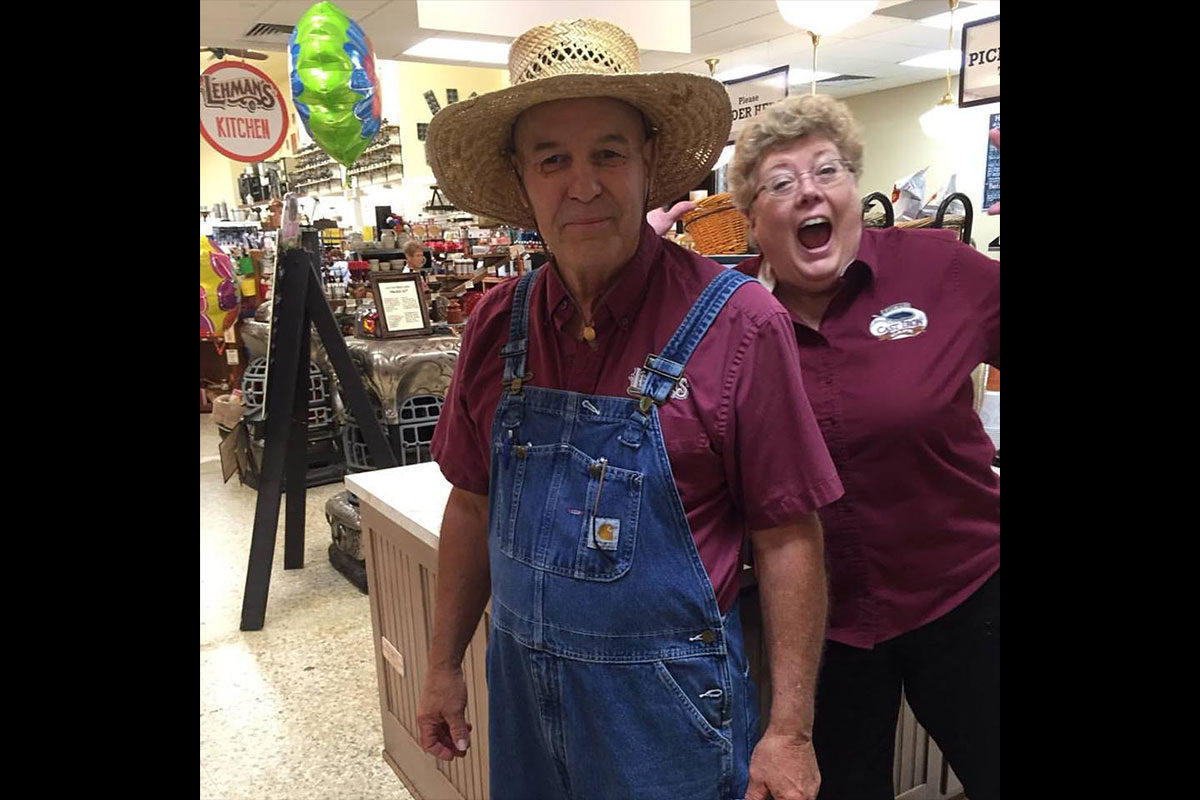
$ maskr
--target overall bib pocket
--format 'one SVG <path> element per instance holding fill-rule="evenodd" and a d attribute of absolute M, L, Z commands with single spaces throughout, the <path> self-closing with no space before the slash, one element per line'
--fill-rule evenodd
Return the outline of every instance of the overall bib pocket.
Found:
<path fill-rule="evenodd" d="M 583 580 L 612 581 L 627 573 L 633 562 L 644 478 L 641 472 L 611 466 L 605 457 L 591 457 L 570 444 L 530 445 L 513 447 L 512 491 L 508 499 L 507 520 L 498 543 L 504 555 L 538 569 Z"/>

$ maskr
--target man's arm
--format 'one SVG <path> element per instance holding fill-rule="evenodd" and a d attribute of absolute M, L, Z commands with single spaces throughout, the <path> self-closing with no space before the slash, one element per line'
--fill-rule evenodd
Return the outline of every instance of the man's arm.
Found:
<path fill-rule="evenodd" d="M 454 487 L 449 497 L 441 526 L 438 559 L 438 573 L 433 632 L 429 655 L 429 668 L 424 685 L 417 717 L 422 748 L 441 759 L 448 761 L 464 755 L 470 743 L 470 727 L 465 720 L 467 692 L 461 664 L 466 649 L 478 625 L 490 593 L 490 578 L 488 558 L 488 497 Z"/>
<path fill-rule="evenodd" d="M 749 782 L 744 800 L 813 800 L 821 783 L 812 741 L 815 687 L 826 626 L 827 600 L 822 528 L 815 511 L 796 524 L 751 533 L 763 620 L 763 634 L 766 645 L 772 685 L 772 702 L 767 728 L 751 757 Z"/>

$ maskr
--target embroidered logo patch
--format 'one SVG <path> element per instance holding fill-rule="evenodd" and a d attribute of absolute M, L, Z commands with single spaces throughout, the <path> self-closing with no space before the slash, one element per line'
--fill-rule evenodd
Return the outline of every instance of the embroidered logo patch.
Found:
<path fill-rule="evenodd" d="M 629 377 L 630 384 L 627 389 L 627 393 L 636 397 L 640 397 L 644 388 L 649 373 L 642 368 L 638 366 Z M 689 385 L 686 376 L 682 376 L 674 388 L 671 396 L 675 399 L 686 399 L 689 395 Z"/>
<path fill-rule="evenodd" d="M 619 542 L 620 520 L 615 518 L 601 518 L 597 517 L 594 521 L 594 536 L 588 536 L 588 547 L 592 549 L 616 550 Z"/>
<path fill-rule="evenodd" d="M 928 325 L 927 315 L 919 309 L 912 307 L 911 303 L 904 302 L 895 304 L 884 309 L 873 318 L 869 326 L 869 332 L 881 341 L 888 341 L 914 337 L 924 332 Z"/>

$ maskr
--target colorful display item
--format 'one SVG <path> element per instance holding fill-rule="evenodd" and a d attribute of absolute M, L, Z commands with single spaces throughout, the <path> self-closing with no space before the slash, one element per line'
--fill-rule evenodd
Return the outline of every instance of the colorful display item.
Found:
<path fill-rule="evenodd" d="M 239 315 L 240 293 L 234 279 L 234 265 L 229 257 L 210 237 L 200 236 L 200 333 L 202 338 L 220 336 L 237 321 Z"/>
<path fill-rule="evenodd" d="M 289 45 L 291 91 L 295 107 L 309 135 L 324 152 L 346 167 L 350 167 L 374 138 L 381 126 L 381 107 L 380 84 L 376 72 L 373 47 L 361 27 L 331 2 L 318 2 L 302 16 L 292 34 Z"/>

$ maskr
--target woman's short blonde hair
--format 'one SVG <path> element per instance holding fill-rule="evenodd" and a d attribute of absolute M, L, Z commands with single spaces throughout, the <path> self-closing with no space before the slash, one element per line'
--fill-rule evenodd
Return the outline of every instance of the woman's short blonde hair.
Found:
<path fill-rule="evenodd" d="M 403 251 L 407 257 L 419 252 L 423 252 L 425 248 L 423 243 L 416 239 L 411 239 L 404 244 Z"/>
<path fill-rule="evenodd" d="M 814 134 L 827 138 L 833 143 L 856 177 L 861 175 L 863 160 L 863 143 L 860 129 L 847 106 L 831 96 L 805 94 L 776 102 L 744 129 L 737 139 L 735 153 L 728 171 L 728 179 L 734 205 L 745 214 L 753 201 L 756 188 L 758 167 L 763 157 L 772 150 L 789 145 L 802 137 Z"/>

